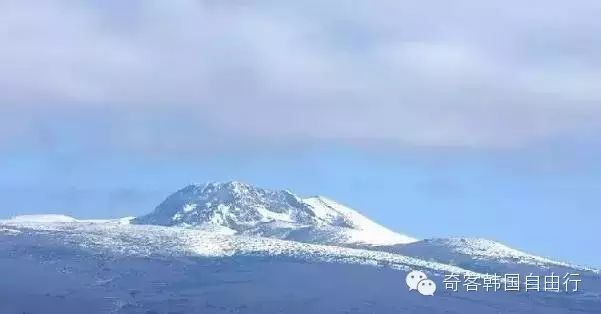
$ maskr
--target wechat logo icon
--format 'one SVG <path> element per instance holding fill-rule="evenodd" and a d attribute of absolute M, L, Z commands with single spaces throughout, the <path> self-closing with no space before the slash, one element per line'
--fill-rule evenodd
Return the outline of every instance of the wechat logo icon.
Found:
<path fill-rule="evenodd" d="M 433 296 L 436 290 L 436 286 L 435 282 L 427 278 L 424 272 L 418 271 L 412 271 L 407 274 L 406 280 L 406 284 L 408 285 L 410 291 L 413 290 L 417 290 L 421 294 L 425 296 Z"/>

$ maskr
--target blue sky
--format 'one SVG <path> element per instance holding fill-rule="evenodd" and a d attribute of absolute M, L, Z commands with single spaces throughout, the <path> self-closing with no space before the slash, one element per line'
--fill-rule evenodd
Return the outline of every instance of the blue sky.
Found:
<path fill-rule="evenodd" d="M 323 194 L 353 207 L 391 228 L 416 237 L 471 236 L 493 238 L 533 253 L 601 267 L 601 254 L 595 251 L 599 220 L 598 197 L 601 187 L 601 91 L 601 45 L 598 1 L 457 1 L 449 2 L 349 1 L 156 1 L 129 1 L 126 7 L 119 1 L 3 1 L 0 5 L 0 168 L 0 217 L 26 213 L 59 212 L 81 217 L 116 217 L 146 213 L 171 192 L 191 182 L 239 180 L 265 187 L 289 189 L 303 195 Z"/>
<path fill-rule="evenodd" d="M 282 145 L 240 151 L 236 150 L 193 156 L 103 155 L 72 155 L 67 153 L 41 154 L 9 154 L 3 156 L 0 168 L 0 198 L 4 199 L 0 214 L 4 217 L 29 213 L 61 213 L 83 218 L 103 218 L 145 214 L 152 210 L 165 196 L 189 183 L 209 181 L 239 180 L 270 188 L 285 188 L 304 196 L 325 195 L 357 209 L 379 222 L 399 232 L 421 238 L 455 236 L 487 237 L 534 253 L 599 267 L 599 253 L 592 249 L 598 246 L 598 225 L 601 215 L 597 207 L 601 185 L 601 168 L 597 162 L 588 159 L 601 157 L 601 152 L 594 152 L 594 156 L 580 156 L 582 149 L 560 145 L 537 151 L 491 152 L 487 153 L 428 149 L 400 150 L 388 147 L 368 150 L 329 144 L 321 146 L 286 147 Z"/>

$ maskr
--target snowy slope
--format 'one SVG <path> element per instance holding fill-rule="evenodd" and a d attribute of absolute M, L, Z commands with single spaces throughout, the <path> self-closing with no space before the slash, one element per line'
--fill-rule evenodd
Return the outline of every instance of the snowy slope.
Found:
<path fill-rule="evenodd" d="M 5 220 L 0 222 L 0 228 L 5 231 L 5 235 L 23 235 L 23 233 L 31 235 L 50 235 L 54 239 L 94 251 L 129 256 L 148 256 L 159 255 L 172 257 L 177 256 L 221 257 L 232 256 L 281 256 L 294 257 L 301 260 L 375 265 L 383 264 L 393 268 L 406 269 L 418 268 L 434 272 L 455 271 L 463 273 L 470 273 L 470 271 L 442 264 L 385 252 L 315 244 L 253 236 L 233 235 L 199 229 L 145 225 L 120 224 L 120 220 L 62 221 L 49 222 L 45 221 Z"/>
<path fill-rule="evenodd" d="M 574 313 L 598 313 L 601 306 L 601 271 L 532 255 L 486 239 L 458 238 L 417 240 L 394 232 L 374 222 L 356 211 L 324 197 L 301 198 L 287 191 L 266 190 L 237 182 L 190 185 L 171 195 L 150 214 L 137 218 L 83 220 L 61 215 L 28 215 L 0 221 L 0 270 L 4 271 L 0 285 L 0 313 L 90 314 L 101 313 L 296 313 L 537 313 L 553 314 Z M 444 291 L 442 280 L 446 274 L 472 275 L 490 273 L 550 274 L 578 273 L 584 290 L 576 293 L 471 293 Z M 425 297 L 408 291 L 403 279 L 407 272 L 416 269 L 423 271 L 440 286 L 434 297 Z"/>
<path fill-rule="evenodd" d="M 199 185 L 190 185 L 169 196 L 151 213 L 133 220 L 134 224 L 193 227 L 200 229 L 219 229 L 223 232 L 250 235 L 258 235 L 313 243 L 387 245 L 414 242 L 413 238 L 396 233 L 372 221 L 354 210 L 322 197 L 303 198 L 284 190 L 269 190 L 234 181 L 225 183 L 210 183 Z"/>
<path fill-rule="evenodd" d="M 0 223 L 16 224 L 20 223 L 27 224 L 42 224 L 69 223 L 79 222 L 92 223 L 108 223 L 129 224 L 131 220 L 135 219 L 135 217 L 125 217 L 117 219 L 77 219 L 73 217 L 65 215 L 51 214 L 37 214 L 35 215 L 21 215 L 15 216 L 10 219 L 6 220 L 0 220 Z"/>
<path fill-rule="evenodd" d="M 559 273 L 568 271 L 572 271 L 593 276 L 601 274 L 599 270 L 587 267 L 558 261 L 526 253 L 495 241 L 478 238 L 438 238 L 418 241 L 413 243 L 388 246 L 381 246 L 369 248 L 375 250 L 411 256 L 422 259 L 465 268 L 475 271 L 485 273 L 499 272 L 506 273 L 519 272 L 523 273 L 538 272 L 542 269 L 553 270 Z"/>
<path fill-rule="evenodd" d="M 98 221 L 35 221 L 19 219 L 0 222 L 0 250 L 0 268 L 4 272 L 0 284 L 0 314 L 27 313 L 63 314 L 98 313 L 143 314 L 156 313 L 244 313 L 248 314 L 303 313 L 465 313 L 469 314 L 528 313 L 560 314 L 567 313 L 597 313 L 601 305 L 600 290 L 591 285 L 593 278 L 586 281 L 586 292 L 577 294 L 551 293 L 452 293 L 441 288 L 434 297 L 425 297 L 407 290 L 404 279 L 409 269 L 422 269 L 442 286 L 442 274 L 455 273 L 475 274 L 465 269 L 392 253 L 304 243 L 252 236 L 231 235 L 189 228 L 122 224 L 118 220 Z"/>
<path fill-rule="evenodd" d="M 14 222 L 31 222 L 44 223 L 65 222 L 76 222 L 76 219 L 72 217 L 64 215 L 48 214 L 40 214 L 38 215 L 22 215 L 16 216 L 11 219 Z"/>

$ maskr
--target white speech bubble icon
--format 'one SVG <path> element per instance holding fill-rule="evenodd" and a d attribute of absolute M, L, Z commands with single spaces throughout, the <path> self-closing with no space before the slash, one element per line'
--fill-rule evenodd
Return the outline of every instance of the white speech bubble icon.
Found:
<path fill-rule="evenodd" d="M 409 288 L 409 290 L 416 290 L 418 287 L 418 283 L 423 280 L 428 278 L 424 275 L 426 274 L 420 271 L 413 271 L 408 274 L 406 278 L 406 282 Z"/>
<path fill-rule="evenodd" d="M 433 296 L 435 291 L 436 291 L 436 286 L 435 282 L 429 279 L 421 280 L 418 284 L 418 290 L 422 295 L 429 296 Z"/>

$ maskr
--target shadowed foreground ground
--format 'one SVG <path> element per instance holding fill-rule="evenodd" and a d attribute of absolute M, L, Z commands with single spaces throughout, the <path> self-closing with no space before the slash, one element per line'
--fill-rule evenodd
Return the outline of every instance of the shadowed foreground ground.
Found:
<path fill-rule="evenodd" d="M 601 301 L 596 294 L 571 295 L 542 293 L 512 294 L 506 292 L 490 293 L 452 293 L 439 290 L 433 298 L 407 291 L 404 281 L 405 272 L 379 267 L 338 264 L 300 262 L 294 259 L 257 257 L 232 257 L 216 259 L 198 258 L 130 257 L 118 257 L 86 251 L 37 235 L 24 234 L 15 236 L 0 236 L 0 314 L 25 313 L 55 314 L 134 313 L 256 313 L 441 313 L 601 313 Z"/>

